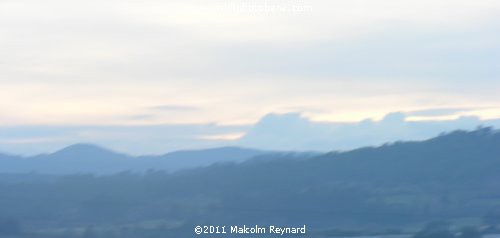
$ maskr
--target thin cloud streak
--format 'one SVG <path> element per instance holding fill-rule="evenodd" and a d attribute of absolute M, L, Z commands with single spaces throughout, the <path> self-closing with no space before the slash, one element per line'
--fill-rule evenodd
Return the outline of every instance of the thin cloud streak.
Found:
<path fill-rule="evenodd" d="M 180 105 L 167 104 L 165 105 L 161 105 L 150 107 L 150 109 L 157 111 L 174 111 L 178 112 L 187 111 L 196 111 L 201 110 L 200 108 L 192 106 Z"/>

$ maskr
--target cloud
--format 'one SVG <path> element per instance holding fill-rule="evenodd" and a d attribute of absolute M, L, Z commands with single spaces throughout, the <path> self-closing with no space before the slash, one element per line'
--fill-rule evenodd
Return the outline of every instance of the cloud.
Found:
<path fill-rule="evenodd" d="M 151 107 L 150 109 L 157 111 L 173 111 L 177 112 L 190 111 L 196 111 L 201 110 L 200 108 L 193 106 L 179 105 L 167 104 L 165 105 L 160 105 Z"/>
<path fill-rule="evenodd" d="M 198 137 L 203 140 L 207 140 L 222 141 L 235 141 L 239 139 L 245 135 L 245 133 L 234 133 L 230 134 L 224 134 L 206 135 L 205 135 Z"/>
<path fill-rule="evenodd" d="M 498 78 L 500 3 L 492 0 L 465 1 L 435 0 L 410 1 L 392 0 L 371 1 L 307 0 L 302 4 L 313 6 L 314 11 L 306 13 L 242 13 L 211 11 L 212 7 L 227 4 L 224 0 L 121 1 L 115 0 L 64 1 L 0 0 L 0 66 L 2 91 L 0 98 L 1 124 L 12 125 L 48 124 L 55 125 L 105 125 L 215 122 L 223 124 L 254 123 L 264 113 L 290 111 L 297 106 L 312 107 L 306 115 L 317 118 L 340 117 L 353 121 L 368 117 L 379 117 L 388 112 L 398 110 L 409 111 L 419 108 L 492 105 L 498 106 L 500 85 Z M 234 4 L 269 4 L 284 1 L 264 0 L 251 1 L 234 0 Z M 500 112 L 490 113 L 490 117 L 500 116 Z"/>
<path fill-rule="evenodd" d="M 239 140 L 239 145 L 265 149 L 294 150 L 316 150 L 320 151 L 347 150 L 365 146 L 376 146 L 389 142 L 393 142 L 401 140 L 424 140 L 438 135 L 443 132 L 447 132 L 459 129 L 470 130 L 474 129 L 479 126 L 494 126 L 500 129 L 500 119 L 492 120 L 481 120 L 477 117 L 471 116 L 463 116 L 456 119 L 443 121 L 407 121 L 407 115 L 400 112 L 396 112 L 388 114 L 379 121 L 375 121 L 370 119 L 366 119 L 359 122 L 345 122 L 341 123 L 335 122 L 325 123 L 313 122 L 297 113 L 277 114 L 270 114 L 264 117 L 248 131 L 246 135 Z"/>
<path fill-rule="evenodd" d="M 500 127 L 500 119 L 488 120 L 481 120 L 477 117 L 471 116 L 462 116 L 456 119 L 437 121 L 433 120 L 421 121 L 408 121 L 409 116 L 401 112 L 388 113 L 380 120 L 367 119 L 356 122 L 315 122 L 299 113 L 269 114 L 263 117 L 256 123 L 252 125 L 220 125 L 212 123 L 206 124 L 187 124 L 103 126 L 96 125 L 78 126 L 0 126 L 0 152 L 29 155 L 54 151 L 71 144 L 80 143 L 89 143 L 98 144 L 115 150 L 137 155 L 144 154 L 160 154 L 175 150 L 204 148 L 224 146 L 236 146 L 249 147 L 272 150 L 323 151 L 354 149 L 363 146 L 372 146 L 400 140 L 421 140 L 433 137 L 443 132 L 447 132 L 458 129 L 472 130 L 481 125 Z"/>
<path fill-rule="evenodd" d="M 153 114 L 139 114 L 137 115 L 125 116 L 124 119 L 129 120 L 136 121 L 149 120 L 157 118 L 157 115 Z"/>
<path fill-rule="evenodd" d="M 412 116 L 433 117 L 455 115 L 459 113 L 464 112 L 476 110 L 478 110 L 478 108 L 432 108 L 434 109 L 429 109 L 410 111 L 405 113 L 406 115 L 411 116 Z"/>

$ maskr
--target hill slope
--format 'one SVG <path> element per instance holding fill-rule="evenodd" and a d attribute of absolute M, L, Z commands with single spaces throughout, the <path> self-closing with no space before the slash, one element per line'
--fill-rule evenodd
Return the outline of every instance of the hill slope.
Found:
<path fill-rule="evenodd" d="M 18 218 L 26 227 L 51 228 L 98 225 L 105 227 L 116 227 L 118 233 L 124 224 L 136 224 L 132 227 L 142 233 L 149 229 L 157 232 L 158 236 L 186 237 L 191 236 L 195 225 L 254 225 L 301 226 L 305 224 L 312 230 L 338 229 L 370 231 L 391 228 L 413 230 L 431 221 L 442 220 L 477 225 L 483 221 L 500 224 L 500 133 L 489 129 L 481 129 L 472 132 L 458 131 L 420 142 L 400 142 L 375 148 L 364 148 L 342 153 L 330 153 L 310 158 L 299 159 L 294 155 L 279 155 L 280 159 L 268 159 L 264 156 L 237 164 L 217 164 L 207 167 L 181 171 L 171 174 L 156 172 L 143 175 L 123 174 L 102 177 L 86 176 L 68 176 L 16 182 L 19 178 L 0 176 L 0 191 L 8 191 L 8 196 L 0 196 L 0 210 L 5 216 Z M 142 226 L 148 221 L 158 221 L 158 226 Z"/>

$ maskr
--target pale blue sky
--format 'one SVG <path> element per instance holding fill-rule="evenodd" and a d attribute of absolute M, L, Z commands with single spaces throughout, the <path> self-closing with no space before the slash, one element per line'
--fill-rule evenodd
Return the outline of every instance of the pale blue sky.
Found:
<path fill-rule="evenodd" d="M 0 0 L 0 125 L 4 128 L 56 127 L 163 126 L 191 125 L 200 126 L 215 123 L 224 127 L 239 127 L 248 128 L 268 113 L 298 112 L 313 121 L 330 122 L 357 122 L 367 118 L 379 120 L 389 113 L 399 111 L 405 112 L 447 108 L 463 109 L 440 118 L 418 115 L 410 116 L 407 120 L 434 120 L 455 119 L 461 116 L 477 116 L 483 120 L 500 118 L 500 13 L 500 2 L 493 0 L 459 1 L 443 0 L 383 0 L 379 1 L 357 0 L 314 0 L 278 1 L 272 0 L 234 1 L 178 0 L 169 1 L 149 0 L 94 0 L 84 1 L 62 0 Z M 211 132 L 199 131 L 193 137 L 209 139 L 208 147 L 214 140 L 236 138 L 247 132 L 244 128 L 232 131 Z M 251 11 L 252 6 L 286 6 L 287 11 Z M 199 142 L 186 140 L 176 146 L 164 146 L 168 150 Z M 229 6 L 247 7 L 247 11 L 236 11 Z M 305 7 L 307 11 L 290 11 L 294 7 Z M 24 142 L 37 142 L 36 138 L 25 138 Z M 89 136 L 88 141 L 100 140 Z M 4 143 L 3 148 L 15 147 Z"/>

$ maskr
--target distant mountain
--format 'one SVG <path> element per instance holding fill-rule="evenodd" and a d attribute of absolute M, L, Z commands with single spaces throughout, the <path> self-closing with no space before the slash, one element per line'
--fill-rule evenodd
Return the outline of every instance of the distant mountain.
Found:
<path fill-rule="evenodd" d="M 172 152 L 161 156 L 150 158 L 144 158 L 151 160 L 152 163 L 157 163 L 165 168 L 169 168 L 173 170 L 190 167 L 205 166 L 216 163 L 227 162 L 239 163 L 253 157 L 268 153 L 263 151 L 252 149 L 247 149 L 236 147 L 223 147 L 219 148 L 198 150 L 189 150 Z"/>
<path fill-rule="evenodd" d="M 92 160 L 101 159 L 122 159 L 131 158 L 127 155 L 119 153 L 91 144 L 75 144 L 69 146 L 49 155 L 51 159 L 64 159 L 81 160 L 85 160 L 94 159 Z"/>
<path fill-rule="evenodd" d="M 249 149 L 234 147 L 225 147 L 201 150 L 194 150 L 178 151 L 156 156 L 143 156 L 135 157 L 113 151 L 91 144 L 75 144 L 50 154 L 43 154 L 31 157 L 24 157 L 0 154 L 0 173 L 22 173 L 35 172 L 45 174 L 63 174 L 84 173 L 109 174 L 127 171 L 136 172 L 143 172 L 149 170 L 159 170 L 172 171 L 183 169 L 210 165 L 216 163 L 228 162 L 237 163 L 244 161 L 253 157 L 274 152 L 267 152 L 253 149 Z"/>
<path fill-rule="evenodd" d="M 0 153 L 0 161 L 3 160 L 9 159 L 20 158 L 17 156 L 8 154 Z"/>

